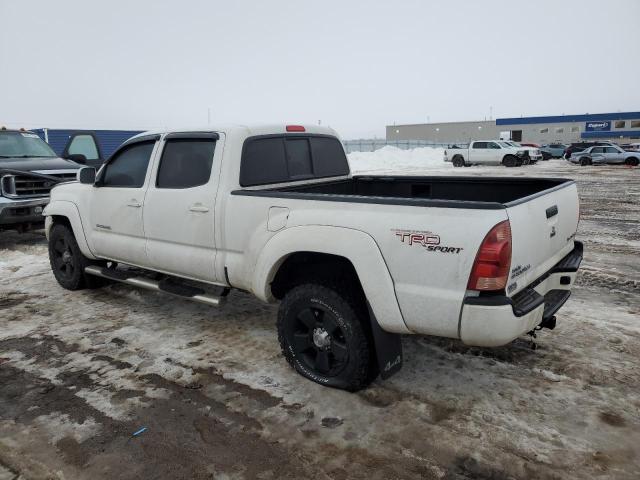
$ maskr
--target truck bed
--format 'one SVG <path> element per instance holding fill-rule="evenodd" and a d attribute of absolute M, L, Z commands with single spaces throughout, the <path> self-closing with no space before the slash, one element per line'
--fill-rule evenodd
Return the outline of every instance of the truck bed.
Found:
<path fill-rule="evenodd" d="M 348 179 L 316 183 L 255 190 L 240 190 L 232 193 L 237 194 L 335 201 L 406 204 L 458 208 L 481 208 L 492 209 L 513 206 L 548 192 L 572 184 L 573 180 L 553 178 L 475 177 L 457 177 L 375 176 L 355 176 Z"/>

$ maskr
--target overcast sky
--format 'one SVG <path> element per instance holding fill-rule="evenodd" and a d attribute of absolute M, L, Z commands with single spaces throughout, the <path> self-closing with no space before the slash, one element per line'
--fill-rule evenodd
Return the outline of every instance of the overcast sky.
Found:
<path fill-rule="evenodd" d="M 158 0 L 38 1 L 0 0 L 0 125 L 59 128 L 137 128 L 206 125 L 209 108 L 212 123 L 318 122 L 335 127 L 344 138 L 383 137 L 385 124 L 470 120 L 496 117 L 640 110 L 640 0 L 512 1 L 301 1 L 162 1 Z"/>

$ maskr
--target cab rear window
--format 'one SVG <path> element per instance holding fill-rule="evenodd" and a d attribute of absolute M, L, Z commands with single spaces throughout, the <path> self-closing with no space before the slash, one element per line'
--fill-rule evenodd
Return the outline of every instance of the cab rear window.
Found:
<path fill-rule="evenodd" d="M 337 138 L 325 136 L 301 135 L 269 135 L 271 136 L 249 138 L 245 142 L 241 160 L 240 183 L 244 187 L 308 179 L 347 175 L 349 171 L 347 159 L 341 144 Z"/>

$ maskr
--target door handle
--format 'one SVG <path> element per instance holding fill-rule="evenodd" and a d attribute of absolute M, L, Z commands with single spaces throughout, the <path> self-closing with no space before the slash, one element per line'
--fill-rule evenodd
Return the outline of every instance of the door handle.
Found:
<path fill-rule="evenodd" d="M 189 211 L 201 213 L 205 213 L 209 211 L 209 208 L 201 204 L 195 204 L 189 207 Z"/>
<path fill-rule="evenodd" d="M 135 199 L 131 199 L 127 204 L 127 206 L 137 208 L 139 208 L 143 205 L 140 203 Z"/>

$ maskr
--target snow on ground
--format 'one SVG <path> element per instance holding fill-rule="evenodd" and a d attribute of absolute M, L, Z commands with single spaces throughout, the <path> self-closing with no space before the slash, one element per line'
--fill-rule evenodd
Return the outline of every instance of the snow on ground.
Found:
<path fill-rule="evenodd" d="M 444 149 L 427 147 L 405 150 L 392 146 L 387 146 L 372 152 L 353 152 L 348 155 L 348 159 L 352 172 L 356 173 L 367 172 L 392 171 L 400 172 L 407 171 L 413 171 L 423 169 L 443 169 L 453 168 L 450 163 L 445 163 L 443 159 Z"/>
<path fill-rule="evenodd" d="M 557 329 L 540 332 L 534 352 L 525 337 L 498 349 L 468 348 L 456 340 L 412 336 L 404 337 L 405 364 L 400 374 L 356 394 L 323 388 L 293 373 L 280 354 L 275 327 L 276 306 L 262 304 L 249 294 L 233 291 L 220 310 L 120 285 L 75 292 L 61 290 L 50 272 L 43 234 L 0 233 L 0 473 L 28 478 L 364 478 L 368 480 L 394 478 L 498 479 L 517 478 L 570 479 L 635 479 L 640 477 L 640 252 L 637 196 L 640 191 L 640 169 L 617 167 L 577 167 L 560 160 L 514 169 L 495 167 L 450 168 L 433 149 L 386 152 L 350 155 L 350 162 L 365 171 L 393 170 L 405 174 L 540 175 L 573 177 L 577 180 L 582 202 L 579 238 L 585 242 L 586 258 L 574 294 L 559 313 Z M 142 427 L 149 428 L 137 438 L 130 435 Z"/>

